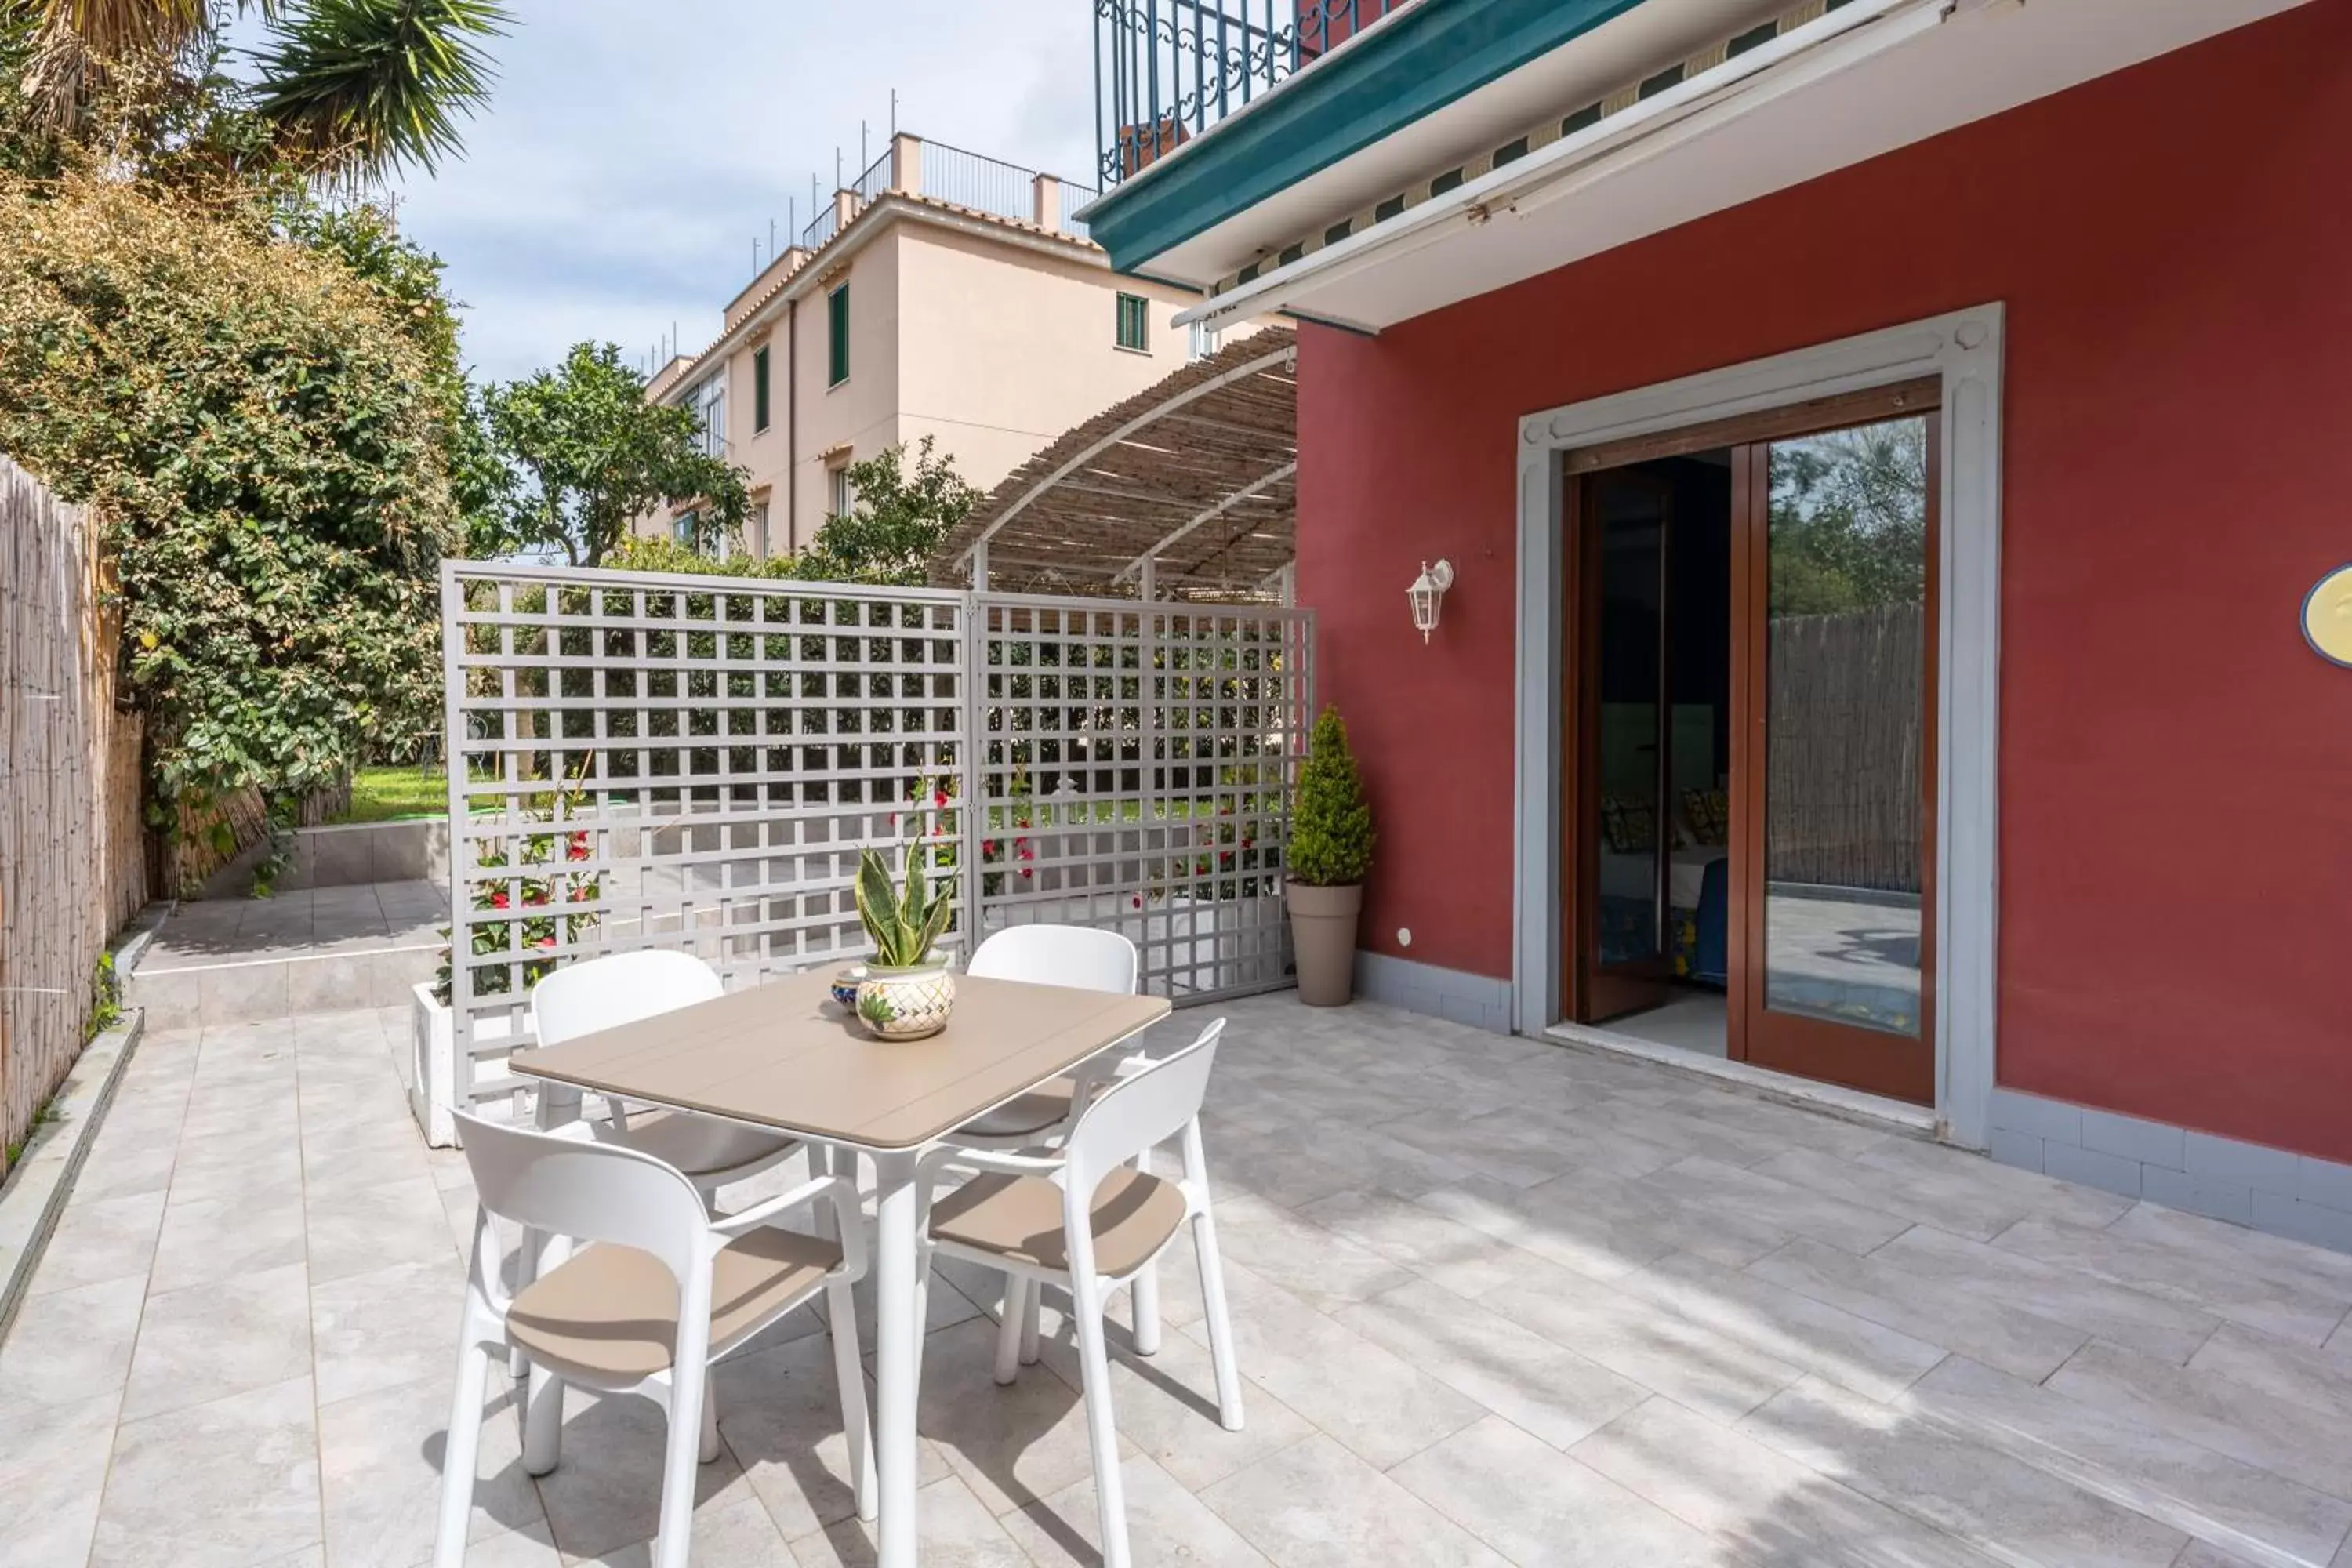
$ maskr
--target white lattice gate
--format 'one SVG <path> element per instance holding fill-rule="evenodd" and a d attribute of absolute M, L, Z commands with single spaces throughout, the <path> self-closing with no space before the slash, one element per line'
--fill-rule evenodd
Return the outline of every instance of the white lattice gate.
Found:
<path fill-rule="evenodd" d="M 977 595 L 960 592 L 452 563 L 443 570 L 453 922 L 449 1002 L 470 1099 L 510 1090 L 502 1058 L 530 1038 L 528 988 L 552 966 L 581 957 L 653 945 L 694 951 L 737 985 L 866 952 L 850 888 L 861 850 L 923 851 L 961 880 L 953 948 L 1004 924 L 1045 921 L 1113 926 L 1138 941 L 1150 989 L 1186 1000 L 1286 984 L 1287 962 L 1278 887 L 1289 793 L 1309 712 L 1309 617 L 1297 611 Z"/>
<path fill-rule="evenodd" d="M 1286 930 L 1278 879 L 1296 761 L 1308 715 L 1307 621 L 1303 614 L 1264 608 L 980 595 L 972 620 L 979 648 L 972 773 L 980 930 L 1038 921 L 1108 927 L 1128 934 L 1141 951 L 1146 989 L 1183 1001 L 1282 985 L 1287 973 Z"/>

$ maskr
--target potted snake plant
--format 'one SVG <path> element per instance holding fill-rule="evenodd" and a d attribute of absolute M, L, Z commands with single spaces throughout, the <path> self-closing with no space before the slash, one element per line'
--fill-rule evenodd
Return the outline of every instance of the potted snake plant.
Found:
<path fill-rule="evenodd" d="M 854 889 L 861 921 L 877 951 L 857 984 L 856 1011 L 861 1022 L 877 1037 L 898 1041 L 936 1035 L 947 1026 L 954 999 L 954 985 L 945 960 L 933 951 L 954 910 L 955 875 L 934 887 L 924 866 L 927 857 L 919 847 L 908 848 L 903 888 L 896 887 L 882 856 L 870 848 L 863 852 Z"/>

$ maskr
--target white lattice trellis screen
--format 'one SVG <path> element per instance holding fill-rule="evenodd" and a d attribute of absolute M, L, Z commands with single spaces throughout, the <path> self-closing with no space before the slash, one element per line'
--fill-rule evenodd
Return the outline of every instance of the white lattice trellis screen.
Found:
<path fill-rule="evenodd" d="M 454 963 L 450 995 L 460 1057 L 474 1058 L 477 1098 L 505 1089 L 496 1061 L 530 1038 L 524 1004 L 530 984 L 555 963 L 646 945 L 683 948 L 705 957 L 735 985 L 866 951 L 850 889 L 861 848 L 900 845 L 942 822 L 929 795 L 961 793 L 969 604 L 958 593 L 530 567 L 449 565 L 444 574 L 445 654 L 451 790 Z"/>
<path fill-rule="evenodd" d="M 972 622 L 978 644 L 973 805 L 965 831 L 978 835 L 980 931 L 1036 921 L 1108 926 L 1129 935 L 1142 952 L 1146 989 L 1186 1001 L 1286 984 L 1287 935 L 1280 889 L 1290 792 L 1310 710 L 1309 616 L 1283 609 L 981 595 Z"/>
<path fill-rule="evenodd" d="M 642 946 L 682 947 L 709 960 L 736 985 L 866 952 L 850 887 L 861 849 L 925 844 L 940 871 L 965 867 L 954 947 L 971 931 L 1039 920 L 1115 926 L 1144 950 L 1148 988 L 1187 999 L 1285 984 L 1287 966 L 1279 885 L 1288 795 L 1309 711 L 1309 616 L 1296 611 L 976 595 L 950 591 L 454 563 L 444 569 L 456 1044 L 475 1100 L 509 1090 L 502 1058 L 529 1039 L 528 987 L 555 963 Z"/>

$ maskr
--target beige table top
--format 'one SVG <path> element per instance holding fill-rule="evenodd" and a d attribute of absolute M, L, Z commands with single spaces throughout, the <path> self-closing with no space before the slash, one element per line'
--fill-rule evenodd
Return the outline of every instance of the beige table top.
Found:
<path fill-rule="evenodd" d="M 915 1149 L 1150 1026 L 1171 1011 L 1167 999 L 958 975 L 952 1020 L 941 1034 L 911 1043 L 876 1038 L 829 997 L 830 969 L 798 974 L 552 1047 L 516 1052 L 509 1062 L 513 1072 L 646 1103 L 702 1111 L 829 1142 L 882 1150 Z"/>

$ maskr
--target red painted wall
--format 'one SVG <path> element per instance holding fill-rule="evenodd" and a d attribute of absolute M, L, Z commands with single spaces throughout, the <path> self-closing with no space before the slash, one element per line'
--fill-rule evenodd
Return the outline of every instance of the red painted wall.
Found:
<path fill-rule="evenodd" d="M 1300 599 L 1319 612 L 1319 689 L 1344 710 L 1362 754 L 1382 838 L 1362 937 L 1369 949 L 1497 977 L 1509 973 L 1516 421 L 1522 414 L 1994 300 L 2007 301 L 1999 1079 L 2009 1086 L 2343 1160 L 2352 1154 L 2352 678 L 2306 649 L 2295 612 L 2307 585 L 2352 554 L 2352 0 L 2322 1 L 1844 172 L 1365 338 L 1312 327 L 1301 332 Z M 1460 568 L 1432 647 L 1411 630 L 1404 592 L 1425 556 Z"/>

